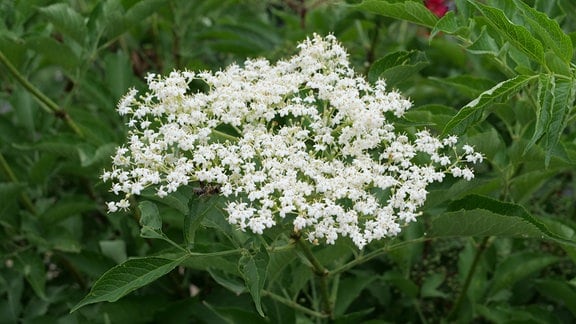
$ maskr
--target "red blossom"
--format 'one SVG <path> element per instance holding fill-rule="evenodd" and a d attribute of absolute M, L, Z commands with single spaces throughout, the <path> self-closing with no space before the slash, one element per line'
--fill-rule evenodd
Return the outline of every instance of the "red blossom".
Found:
<path fill-rule="evenodd" d="M 445 0 L 425 0 L 425 6 L 438 17 L 442 17 L 449 9 L 448 5 L 445 2 Z"/>

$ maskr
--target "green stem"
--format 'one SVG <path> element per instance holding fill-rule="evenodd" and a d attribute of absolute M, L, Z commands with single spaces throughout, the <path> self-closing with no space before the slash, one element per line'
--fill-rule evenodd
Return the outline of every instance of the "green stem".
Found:
<path fill-rule="evenodd" d="M 318 312 L 315 311 L 301 305 L 296 302 L 283 297 L 266 290 L 263 290 L 262 293 L 263 296 L 267 296 L 287 306 L 297 310 L 305 314 L 313 316 L 319 318 L 326 318 L 329 316 L 328 315 Z"/>
<path fill-rule="evenodd" d="M 320 296 L 324 315 L 325 314 L 331 318 L 333 314 L 332 305 L 330 301 L 329 291 L 327 281 L 330 273 L 319 261 L 315 256 L 312 251 L 309 244 L 303 241 L 299 235 L 294 235 L 295 242 L 297 247 L 301 250 L 305 257 L 309 261 L 315 275 L 319 278 L 319 282 Z"/>
<path fill-rule="evenodd" d="M 8 163 L 5 159 L 1 152 L 0 154 L 0 166 L 1 168 L 7 176 L 10 181 L 14 183 L 18 183 L 20 182 L 16 176 Z M 34 206 L 31 200 L 28 195 L 24 192 L 20 193 L 20 198 L 25 207 L 30 213 L 35 214 L 36 214 L 36 211 Z"/>
<path fill-rule="evenodd" d="M 486 237 L 482 239 L 482 240 L 477 250 L 473 261 L 464 283 L 462 288 L 456 301 L 453 305 L 447 317 L 449 320 L 453 320 L 460 308 L 467 294 L 472 279 L 480 261 L 482 255 L 487 248 L 490 237 Z"/>
<path fill-rule="evenodd" d="M 85 137 L 83 133 L 80 129 L 70 117 L 67 112 L 62 109 L 55 103 L 49 98 L 45 95 L 26 79 L 12 64 L 4 55 L 0 50 L 0 62 L 5 65 L 8 70 L 21 85 L 33 95 L 43 108 L 52 113 L 57 117 L 65 121 L 65 122 L 72 130 L 76 134 L 81 137 Z"/>

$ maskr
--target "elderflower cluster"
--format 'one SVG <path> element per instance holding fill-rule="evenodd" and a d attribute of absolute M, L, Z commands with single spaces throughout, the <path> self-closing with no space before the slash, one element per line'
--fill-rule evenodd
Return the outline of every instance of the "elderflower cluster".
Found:
<path fill-rule="evenodd" d="M 118 105 L 118 113 L 127 116 L 130 130 L 126 145 L 117 149 L 111 170 L 104 172 L 102 179 L 113 182 L 111 190 L 123 198 L 107 204 L 110 212 L 129 207 L 128 196 L 140 194 L 144 188 L 152 186 L 161 198 L 181 187 L 197 181 L 220 187 L 220 194 L 228 197 L 227 211 L 229 223 L 258 234 L 280 222 L 291 222 L 295 232 L 303 233 L 311 242 L 323 241 L 332 245 L 338 237 L 349 237 L 360 249 L 371 241 L 399 234 L 402 224 L 414 221 L 427 197 L 427 184 L 442 181 L 446 173 L 469 180 L 474 176 L 472 170 L 464 164 L 481 162 L 483 157 L 467 144 L 459 149 L 455 135 L 440 140 L 424 130 L 412 135 L 397 133 L 390 119 L 403 116 L 412 103 L 395 91 L 386 91 L 385 82 L 381 80 L 372 85 L 351 69 L 346 52 L 332 35 L 323 38 L 317 35 L 298 45 L 299 54 L 273 64 L 264 59 L 247 60 L 243 66 L 233 65 L 215 73 L 172 72 L 166 77 L 150 74 L 147 78 L 149 92 L 139 96 L 136 90 L 129 91 Z M 202 80 L 208 87 L 208 91 L 191 93 L 187 85 L 195 79 Z"/>

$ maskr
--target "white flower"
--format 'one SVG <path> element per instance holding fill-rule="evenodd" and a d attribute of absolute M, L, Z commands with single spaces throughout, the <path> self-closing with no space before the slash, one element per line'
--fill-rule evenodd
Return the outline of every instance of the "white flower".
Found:
<path fill-rule="evenodd" d="M 324 38 L 316 35 L 298 45 L 300 52 L 291 58 L 273 64 L 264 59 L 247 60 L 243 66 L 231 65 L 219 72 L 172 72 L 166 78 L 150 73 L 146 78 L 149 91 L 138 98 L 135 90 L 131 90 L 118 104 L 119 113 L 129 117 L 128 145 L 116 149 L 112 169 L 103 173 L 102 180 L 112 182 L 112 192 L 123 197 L 120 201 L 107 203 L 109 212 L 129 208 L 127 197 L 138 194 L 147 187 L 154 186 L 158 196 L 163 197 L 191 182 L 198 181 L 219 186 L 221 194 L 229 198 L 225 208 L 229 222 L 241 229 L 260 234 L 280 222 L 292 222 L 293 231 L 302 232 L 311 241 L 332 244 L 340 237 L 348 237 L 360 248 L 374 240 L 397 235 L 403 224 L 414 221 L 428 194 L 427 187 L 430 183 L 442 181 L 446 173 L 469 180 L 474 176 L 472 170 L 460 164 L 481 162 L 483 157 L 467 144 L 462 147 L 463 153 L 457 153 L 457 139 L 454 135 L 440 140 L 426 130 L 412 134 L 399 134 L 390 120 L 391 116 L 402 117 L 412 104 L 398 92 L 387 92 L 385 81 L 379 80 L 373 86 L 351 69 L 346 52 L 331 34 Z M 196 78 L 202 80 L 210 89 L 205 93 L 190 91 L 188 84 Z M 234 130 L 234 136 L 221 133 L 222 126 Z"/>

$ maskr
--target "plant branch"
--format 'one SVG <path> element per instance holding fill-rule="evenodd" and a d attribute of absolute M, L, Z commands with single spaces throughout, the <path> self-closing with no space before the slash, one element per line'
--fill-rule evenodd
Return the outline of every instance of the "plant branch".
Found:
<path fill-rule="evenodd" d="M 310 315 L 319 318 L 326 318 L 329 316 L 327 315 L 310 309 L 301 305 L 296 302 L 283 297 L 266 290 L 262 290 L 262 294 L 263 296 L 267 296 L 287 306 L 297 310 L 308 315 Z"/>
<path fill-rule="evenodd" d="M 296 245 L 303 253 L 305 257 L 309 262 L 315 275 L 319 278 L 319 283 L 320 295 L 323 311 L 327 316 L 331 318 L 333 314 L 332 305 L 330 301 L 329 291 L 327 281 L 330 273 L 319 261 L 315 256 L 312 251 L 309 244 L 301 239 L 300 235 L 294 233 L 293 237 L 295 241 Z"/>
<path fill-rule="evenodd" d="M 67 112 L 62 109 L 53 101 L 45 95 L 26 79 L 12 64 L 4 55 L 0 50 L 0 61 L 8 70 L 17 81 L 28 91 L 33 95 L 36 100 L 40 103 L 43 108 L 52 113 L 57 117 L 63 120 L 74 133 L 83 138 L 84 134 L 76 124 L 70 117 Z"/>
<path fill-rule="evenodd" d="M 485 251 L 489 241 L 491 237 L 486 237 L 482 239 L 482 240 L 477 250 L 473 261 L 464 283 L 462 288 L 456 301 L 453 305 L 447 317 L 449 320 L 454 318 L 461 306 L 467 294 L 468 289 L 472 280 L 474 274 L 479 263 L 481 256 Z"/>

